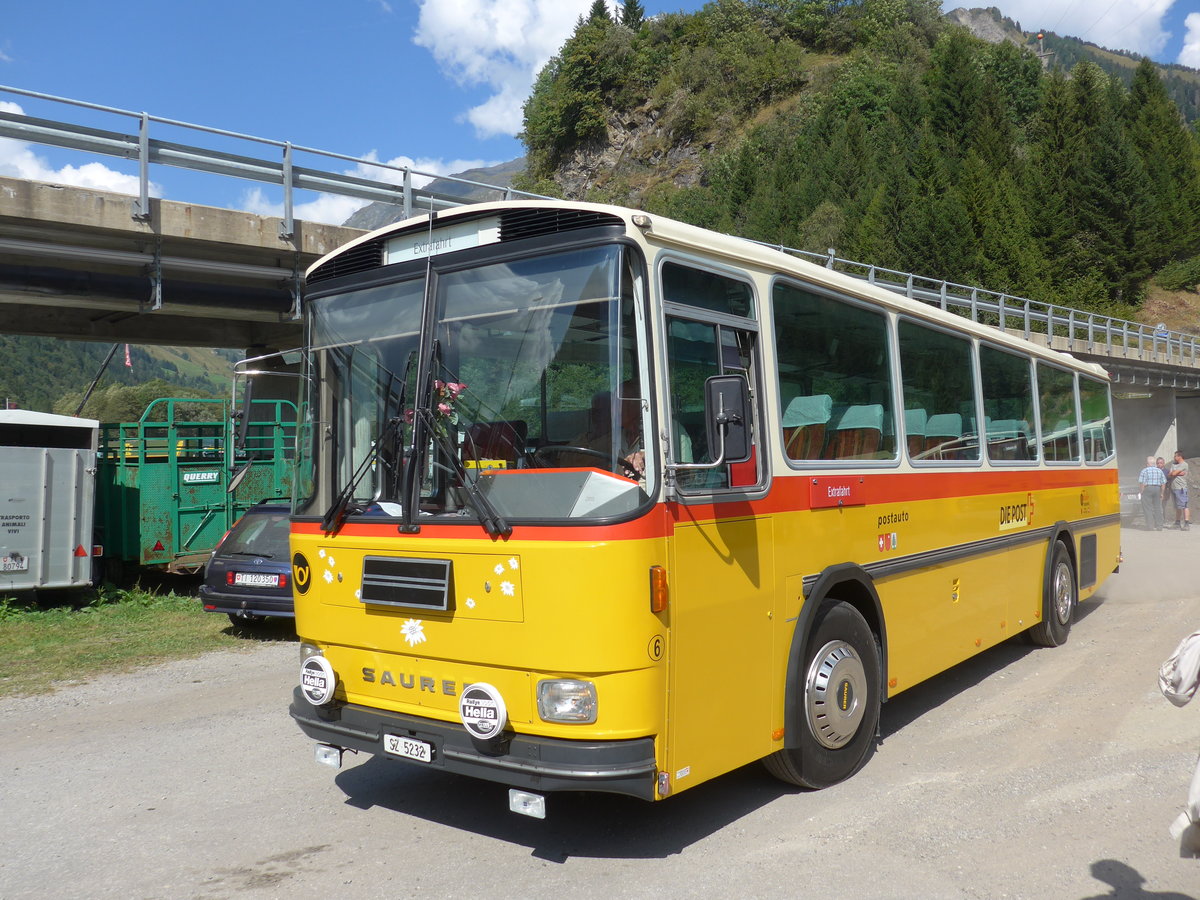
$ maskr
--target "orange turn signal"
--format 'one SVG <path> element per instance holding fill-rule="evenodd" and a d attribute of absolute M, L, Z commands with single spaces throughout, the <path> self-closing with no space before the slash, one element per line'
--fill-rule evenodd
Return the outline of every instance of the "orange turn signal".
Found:
<path fill-rule="evenodd" d="M 669 596 L 665 569 L 661 566 L 651 566 L 650 571 L 650 605 L 652 613 L 662 613 L 668 609 Z"/>

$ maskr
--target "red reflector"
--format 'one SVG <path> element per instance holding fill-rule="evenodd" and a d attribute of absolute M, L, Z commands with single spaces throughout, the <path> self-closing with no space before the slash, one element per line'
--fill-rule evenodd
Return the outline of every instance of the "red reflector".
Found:
<path fill-rule="evenodd" d="M 158 540 L 152 548 L 152 551 L 161 551 L 165 550 L 165 548 L 161 541 L 162 540 Z"/>
<path fill-rule="evenodd" d="M 92 552 L 92 556 L 97 557 L 102 557 L 104 554 L 103 545 L 96 544 L 98 545 L 93 545 Z"/>
<path fill-rule="evenodd" d="M 204 604 L 203 608 L 207 611 L 212 611 L 216 609 L 215 605 L 211 604 Z"/>
<path fill-rule="evenodd" d="M 669 596 L 665 569 L 661 566 L 651 566 L 650 571 L 650 588 L 651 592 L 650 601 L 651 611 L 655 613 L 665 612 L 668 608 Z"/>
<path fill-rule="evenodd" d="M 226 572 L 226 585 L 234 585 L 234 572 L 230 570 Z"/>
<path fill-rule="evenodd" d="M 281 588 L 287 588 L 287 574 L 279 574 L 279 579 L 278 586 Z"/>
<path fill-rule="evenodd" d="M 73 556 L 77 557 L 87 557 L 88 554 L 84 547 L 80 544 L 75 548 Z"/>

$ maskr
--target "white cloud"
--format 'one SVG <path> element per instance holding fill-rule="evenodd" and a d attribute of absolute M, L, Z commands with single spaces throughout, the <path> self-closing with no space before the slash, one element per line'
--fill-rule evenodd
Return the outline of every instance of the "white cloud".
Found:
<path fill-rule="evenodd" d="M 363 156 L 364 160 L 343 174 L 393 184 L 403 184 L 404 173 L 398 169 L 413 169 L 412 184 L 414 188 L 421 188 L 437 177 L 495 164 L 484 160 L 436 160 L 427 158 L 415 159 L 405 156 L 396 157 L 382 162 L 386 168 L 370 164 L 381 162 L 372 150 Z M 367 205 L 371 201 L 329 194 L 320 194 L 314 200 L 296 203 L 293 208 L 293 217 L 306 221 L 340 225 L 359 209 Z M 284 209 L 282 199 L 277 201 L 269 198 L 262 188 L 254 187 L 244 193 L 237 205 L 238 209 L 265 216 L 282 216 Z"/>
<path fill-rule="evenodd" d="M 1163 28 L 1166 13 L 1177 0 L 1131 0 L 1110 4 L 1081 3 L 1076 0 L 998 0 L 994 5 L 1006 16 L 1019 22 L 1027 33 L 1042 30 L 1075 37 L 1112 49 L 1125 50 L 1151 56 L 1160 53 L 1170 36 Z M 942 5 L 951 9 L 957 6 L 980 6 L 984 4 L 948 3 Z"/>
<path fill-rule="evenodd" d="M 479 138 L 501 135 L 515 136 L 522 128 L 521 108 L 538 71 L 556 53 L 590 6 L 590 0 L 418 0 L 421 9 L 414 42 L 430 51 L 442 69 L 462 86 L 486 86 L 494 93 L 487 101 L 467 111 L 464 117 L 474 125 Z"/>
<path fill-rule="evenodd" d="M 1183 46 L 1177 60 L 1178 64 L 1200 69 L 1200 13 L 1190 13 L 1185 20 L 1186 31 Z"/>
<path fill-rule="evenodd" d="M 35 153 L 28 142 L 0 137 L 0 175 L 30 180 L 75 186 L 127 194 L 137 195 L 140 190 L 139 178 L 113 170 L 98 162 L 89 162 L 78 166 L 69 164 L 57 169 L 43 157 Z M 24 111 L 18 104 L 7 101 L 0 101 L 0 111 L 21 115 Z M 161 196 L 161 187 L 151 182 L 150 191 L 153 196 Z"/>

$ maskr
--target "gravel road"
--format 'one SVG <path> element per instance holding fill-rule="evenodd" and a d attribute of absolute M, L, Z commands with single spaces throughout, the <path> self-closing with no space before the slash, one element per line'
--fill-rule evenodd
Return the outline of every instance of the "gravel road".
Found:
<path fill-rule="evenodd" d="M 883 742 L 866 769 L 844 784 L 818 793 L 790 790 L 753 765 L 662 803 L 578 794 L 551 796 L 545 822 L 507 813 L 504 787 L 358 756 L 339 773 L 313 763 L 311 746 L 285 713 L 298 662 L 295 643 L 267 643 L 64 687 L 52 695 L 0 701 L 0 805 L 5 823 L 0 865 L 0 899 L 47 898 L 489 897 L 655 897 L 1042 898 L 1200 898 L 1200 860 L 1182 859 L 1166 828 L 1181 807 L 1200 742 L 1200 704 L 1176 710 L 1157 693 L 1157 665 L 1200 620 L 1200 533 L 1125 531 L 1123 570 L 1083 609 L 1066 646 L 1047 651 L 1011 642 L 892 700 L 883 710 Z"/>

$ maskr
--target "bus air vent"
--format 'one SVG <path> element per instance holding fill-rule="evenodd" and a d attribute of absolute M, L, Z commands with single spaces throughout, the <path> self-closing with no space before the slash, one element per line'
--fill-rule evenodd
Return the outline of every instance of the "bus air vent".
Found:
<path fill-rule="evenodd" d="M 453 608 L 453 569 L 451 560 L 371 556 L 364 557 L 361 599 L 363 604 L 418 608 L 429 610 L 449 610 Z"/>
<path fill-rule="evenodd" d="M 314 270 L 307 278 L 307 283 L 312 284 L 329 279 L 352 274 L 380 267 L 383 263 L 383 251 L 384 241 L 378 238 L 363 243 L 342 254 L 335 257 Z"/>
<path fill-rule="evenodd" d="M 581 229 L 607 226 L 624 227 L 624 221 L 615 215 L 588 210 L 566 209 L 538 209 L 519 209 L 503 213 L 501 217 L 500 238 L 502 242 L 542 236 Z"/>

